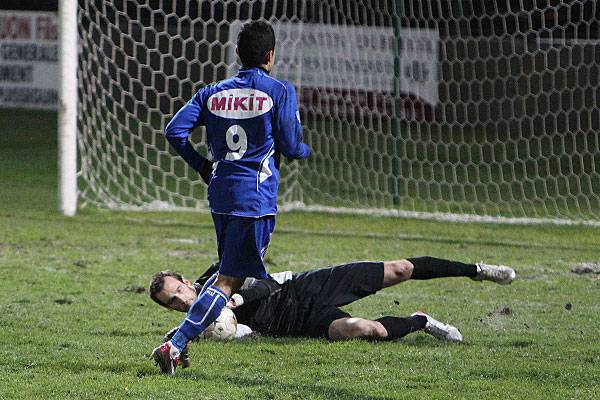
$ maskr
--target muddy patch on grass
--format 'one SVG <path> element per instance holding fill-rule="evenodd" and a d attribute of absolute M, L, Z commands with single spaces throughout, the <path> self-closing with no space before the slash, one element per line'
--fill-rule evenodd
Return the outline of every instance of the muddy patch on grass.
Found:
<path fill-rule="evenodd" d="M 141 286 L 137 285 L 128 285 L 122 289 L 122 291 L 127 292 L 140 294 L 145 292 L 145 288 Z"/>
<path fill-rule="evenodd" d="M 493 311 L 488 313 L 487 316 L 490 317 L 497 315 L 504 316 L 509 316 L 513 315 L 513 311 L 511 308 L 507 307 L 501 307 L 503 308 L 498 308 Z"/>
<path fill-rule="evenodd" d="M 185 244 L 197 244 L 201 242 L 197 239 L 187 238 L 172 238 L 164 240 L 168 243 Z"/>
<path fill-rule="evenodd" d="M 73 266 L 75 266 L 81 268 L 86 268 L 89 266 L 90 262 L 85 260 L 77 260 L 73 262 Z"/>
<path fill-rule="evenodd" d="M 574 273 L 580 275 L 592 274 L 595 275 L 600 275 L 600 262 L 587 262 L 583 263 L 580 263 L 575 265 L 570 271 Z"/>
<path fill-rule="evenodd" d="M 499 307 L 489 312 L 479 319 L 479 322 L 483 324 L 488 327 L 497 331 L 504 331 L 515 323 L 514 322 L 513 317 L 515 313 L 514 309 L 506 306 L 502 307 Z"/>
<path fill-rule="evenodd" d="M 201 257 L 201 254 L 198 252 L 186 250 L 172 250 L 167 252 L 167 255 L 170 257 L 187 260 L 188 259 L 193 259 Z"/>

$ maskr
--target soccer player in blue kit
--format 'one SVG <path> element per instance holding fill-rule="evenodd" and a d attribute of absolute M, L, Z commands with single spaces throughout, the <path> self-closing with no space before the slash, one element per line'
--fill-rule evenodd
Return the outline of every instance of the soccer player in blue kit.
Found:
<path fill-rule="evenodd" d="M 219 315 L 231 295 L 239 289 L 247 277 L 262 279 L 269 278 L 263 260 L 275 223 L 279 174 L 279 154 L 291 159 L 306 159 L 310 153 L 309 147 L 303 142 L 295 89 L 289 82 L 275 79 L 268 75 L 274 64 L 275 37 L 273 28 L 267 22 L 253 21 L 243 25 L 237 39 L 237 51 L 243 66 L 235 76 L 203 88 L 176 114 L 165 129 L 166 138 L 182 158 L 205 179 L 209 179 L 208 198 L 216 232 L 220 264 L 218 273 L 209 280 L 193 304 L 172 339 L 153 350 L 152 355 L 163 373 L 174 374 L 182 352 L 189 342 L 205 330 Z M 188 137 L 196 126 L 205 126 L 209 157 L 214 163 L 199 155 L 190 144 Z M 212 163 L 212 175 L 208 175 Z"/>

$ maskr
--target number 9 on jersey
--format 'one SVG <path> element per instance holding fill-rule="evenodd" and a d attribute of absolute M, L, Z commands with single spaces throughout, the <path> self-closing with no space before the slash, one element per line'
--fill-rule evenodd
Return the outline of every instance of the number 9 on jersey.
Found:
<path fill-rule="evenodd" d="M 247 136 L 245 130 L 239 125 L 231 125 L 226 132 L 226 142 L 228 147 L 230 151 L 226 155 L 225 159 L 229 161 L 233 161 L 238 160 L 242 158 L 247 149 Z"/>

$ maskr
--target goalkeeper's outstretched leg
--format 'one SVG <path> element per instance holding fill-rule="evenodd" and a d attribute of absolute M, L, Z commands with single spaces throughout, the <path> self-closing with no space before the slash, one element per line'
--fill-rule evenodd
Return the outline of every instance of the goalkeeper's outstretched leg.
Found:
<path fill-rule="evenodd" d="M 341 318 L 333 321 L 329 326 L 328 336 L 329 340 L 363 339 L 377 341 L 385 341 L 399 339 L 413 332 L 421 331 L 430 335 L 440 340 L 455 343 L 459 343 L 463 340 L 462 335 L 457 328 L 449 324 L 444 323 L 421 311 L 417 311 L 408 317 L 400 317 L 390 316 L 382 317 L 376 320 L 370 320 L 362 318 L 353 317 Z"/>
<path fill-rule="evenodd" d="M 515 279 L 516 273 L 512 268 L 500 265 L 501 266 L 480 263 L 476 264 L 472 264 L 426 256 L 384 262 L 384 268 L 383 289 L 411 279 L 420 280 L 449 277 L 468 277 L 476 281 L 482 281 L 486 280 L 501 284 L 509 284 Z"/>
<path fill-rule="evenodd" d="M 327 336 L 331 340 L 340 340 L 358 338 L 370 340 L 391 340 L 401 338 L 412 332 L 422 331 L 441 340 L 457 343 L 462 342 L 462 335 L 456 327 L 442 322 L 425 313 L 418 311 L 407 317 L 399 317 L 387 316 L 374 320 L 352 317 L 339 318 L 330 323 Z M 451 277 L 467 277 L 477 281 L 487 280 L 501 284 L 509 284 L 514 280 L 516 275 L 514 270 L 508 267 L 485 264 L 472 264 L 426 256 L 383 262 L 383 282 L 380 288 L 386 288 L 411 279 L 422 280 Z"/>

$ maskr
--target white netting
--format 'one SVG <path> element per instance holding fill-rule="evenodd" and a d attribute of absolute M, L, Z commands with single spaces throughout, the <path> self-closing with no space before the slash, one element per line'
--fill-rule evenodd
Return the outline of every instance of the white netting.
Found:
<path fill-rule="evenodd" d="M 206 209 L 206 188 L 195 173 L 170 150 L 161 132 L 169 118 L 203 85 L 225 78 L 236 69 L 235 36 L 241 21 L 261 18 L 274 23 L 278 40 L 274 76 L 292 81 L 298 91 L 305 139 L 315 151 L 308 161 L 283 164 L 280 205 L 313 209 L 378 210 L 384 214 L 431 215 L 465 214 L 470 216 L 599 221 L 600 217 L 600 10 L 595 1 L 512 0 L 492 1 L 412 0 L 394 1 L 202 1 L 165 0 L 131 1 L 80 0 L 79 128 L 80 174 L 79 185 L 81 203 L 113 208 L 164 209 Z M 202 134 L 200 130 L 191 136 L 203 153 Z"/>

